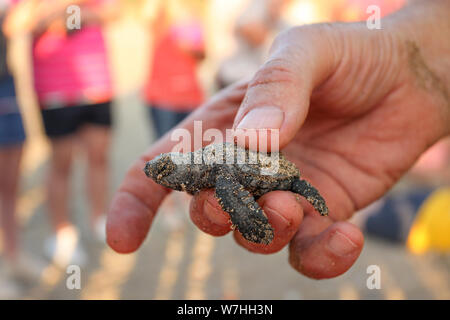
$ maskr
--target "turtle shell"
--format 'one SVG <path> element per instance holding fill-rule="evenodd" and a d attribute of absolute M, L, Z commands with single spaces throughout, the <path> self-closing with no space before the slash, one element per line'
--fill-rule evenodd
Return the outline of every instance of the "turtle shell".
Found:
<path fill-rule="evenodd" d="M 239 148 L 238 154 L 241 152 L 246 153 L 246 161 L 244 162 L 238 160 L 235 165 L 238 174 L 252 175 L 256 178 L 260 177 L 264 177 L 264 179 L 283 180 L 295 178 L 300 178 L 300 173 L 297 167 L 293 163 L 286 159 L 284 155 L 280 152 L 262 153 L 246 150 Z"/>

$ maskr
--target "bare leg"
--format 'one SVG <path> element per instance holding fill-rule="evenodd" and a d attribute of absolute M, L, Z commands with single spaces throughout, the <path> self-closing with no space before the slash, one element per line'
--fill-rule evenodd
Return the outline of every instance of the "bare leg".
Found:
<path fill-rule="evenodd" d="M 69 182 L 73 157 L 73 154 L 76 138 L 71 136 L 52 140 L 51 143 L 53 152 L 49 171 L 47 192 L 49 211 L 52 224 L 56 232 L 67 226 L 71 225 L 69 218 L 69 210 L 68 206 L 69 194 Z"/>
<path fill-rule="evenodd" d="M 87 182 L 86 180 L 88 196 L 90 202 L 91 220 L 91 226 L 95 226 L 98 218 L 105 214 L 107 209 L 108 183 L 108 174 L 109 168 L 108 161 L 111 130 L 107 127 L 90 125 L 84 127 L 80 133 L 80 135 L 84 147 L 87 152 Z"/>
<path fill-rule="evenodd" d="M 6 258 L 12 261 L 17 257 L 18 245 L 17 235 L 18 231 L 17 222 L 15 216 L 17 189 L 18 187 L 20 163 L 23 147 L 20 145 L 0 149 L 0 208 L 3 237 Z"/>

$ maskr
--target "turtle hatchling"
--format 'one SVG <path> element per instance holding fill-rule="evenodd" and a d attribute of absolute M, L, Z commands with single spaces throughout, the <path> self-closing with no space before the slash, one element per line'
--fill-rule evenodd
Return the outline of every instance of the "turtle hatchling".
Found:
<path fill-rule="evenodd" d="M 328 215 L 328 208 L 323 198 L 316 189 L 304 180 L 300 179 L 300 172 L 294 164 L 285 158 L 281 152 L 266 153 L 247 150 L 230 143 L 215 143 L 190 153 L 181 153 L 175 152 L 162 154 L 147 162 L 144 169 L 146 175 L 162 186 L 176 190 L 194 194 L 201 190 L 214 188 L 216 196 L 223 210 L 229 214 L 233 225 L 243 236 L 247 240 L 255 243 L 270 244 L 273 239 L 273 229 L 269 223 L 266 215 L 256 201 L 261 196 L 271 191 L 278 190 L 290 191 L 302 196 L 322 215 Z"/>

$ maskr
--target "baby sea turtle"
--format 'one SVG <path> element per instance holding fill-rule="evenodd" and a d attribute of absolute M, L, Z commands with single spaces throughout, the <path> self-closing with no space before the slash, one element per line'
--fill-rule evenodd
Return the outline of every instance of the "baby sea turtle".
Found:
<path fill-rule="evenodd" d="M 284 190 L 296 193 L 304 197 L 322 215 L 328 215 L 328 209 L 324 200 L 317 190 L 306 181 L 301 179 L 299 171 L 295 165 L 278 152 L 264 153 L 246 150 L 230 143 L 221 143 L 219 144 L 211 144 L 202 149 L 188 153 L 170 153 L 162 154 L 147 162 L 144 169 L 145 174 L 159 184 L 168 188 L 193 194 L 203 189 L 215 188 L 215 194 L 223 210 L 229 214 L 233 227 L 237 228 L 244 238 L 255 243 L 270 244 L 273 238 L 273 229 L 270 225 L 266 215 L 255 200 L 268 192 L 276 190 Z"/>

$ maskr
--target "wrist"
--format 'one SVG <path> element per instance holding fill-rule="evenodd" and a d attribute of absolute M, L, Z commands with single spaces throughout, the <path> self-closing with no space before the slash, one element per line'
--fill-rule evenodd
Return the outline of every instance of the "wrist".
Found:
<path fill-rule="evenodd" d="M 450 134 L 450 21 L 449 17 L 450 11 L 450 0 L 416 0 L 398 12 L 386 18 L 386 26 L 398 39 L 400 56 L 404 63 L 406 78 L 410 81 L 429 98 L 430 106 L 438 112 L 442 126 L 439 126 L 439 138 Z"/>

